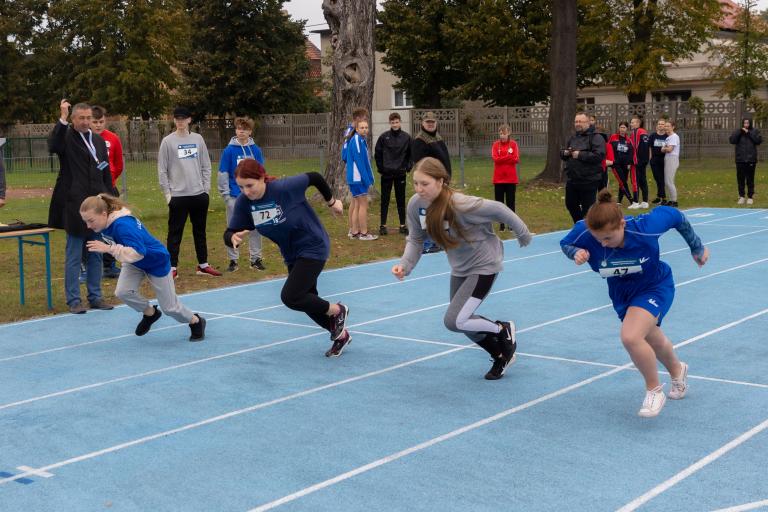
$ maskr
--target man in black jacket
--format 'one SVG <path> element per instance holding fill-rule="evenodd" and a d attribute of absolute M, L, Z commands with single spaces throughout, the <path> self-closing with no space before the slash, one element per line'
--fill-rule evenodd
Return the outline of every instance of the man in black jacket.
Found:
<path fill-rule="evenodd" d="M 414 164 L 426 157 L 434 157 L 441 161 L 450 176 L 452 172 L 449 152 L 446 144 L 438 132 L 436 115 L 431 111 L 424 114 L 421 121 L 421 129 L 414 138 L 411 147 L 411 158 Z"/>
<path fill-rule="evenodd" d="M 566 183 L 565 190 L 565 205 L 575 223 L 584 218 L 589 208 L 596 200 L 597 193 L 602 181 L 602 164 L 606 154 L 605 141 L 601 135 L 589 129 L 589 119 L 585 113 L 576 113 L 574 124 L 576 133 L 569 139 L 567 145 L 561 152 L 561 157 L 565 162 Z"/>
<path fill-rule="evenodd" d="M 65 293 L 70 312 L 77 314 L 85 313 L 88 308 L 81 302 L 79 282 L 80 268 L 85 242 L 97 238 L 96 234 L 87 228 L 79 213 L 81 203 L 87 197 L 102 193 L 110 193 L 112 187 L 107 148 L 103 139 L 89 129 L 93 112 L 88 104 L 78 103 L 72 108 L 71 125 L 67 122 L 70 104 L 65 98 L 60 104 L 61 116 L 48 138 L 49 152 L 58 154 L 60 166 L 49 209 L 49 226 L 66 230 Z M 100 253 L 92 252 L 87 255 L 87 283 L 88 299 L 91 309 L 113 309 L 103 300 L 101 290 L 102 258 Z"/>
<path fill-rule="evenodd" d="M 381 175 L 381 200 L 380 227 L 379 232 L 382 236 L 387 234 L 386 226 L 391 192 L 394 185 L 397 208 L 400 226 L 398 231 L 403 234 L 407 234 L 407 228 L 405 224 L 405 199 L 406 175 L 410 170 L 412 165 L 411 158 L 411 136 L 401 128 L 401 116 L 396 112 L 389 115 L 390 130 L 380 135 L 376 143 L 374 155 L 378 171 Z"/>
<path fill-rule="evenodd" d="M 729 142 L 735 145 L 735 159 L 737 170 L 737 179 L 739 198 L 736 204 L 753 204 L 755 170 L 757 159 L 757 146 L 761 144 L 762 138 L 760 131 L 752 126 L 752 118 L 743 118 L 741 128 L 733 132 L 729 138 Z M 745 202 L 745 188 L 747 194 L 747 198 Z"/>

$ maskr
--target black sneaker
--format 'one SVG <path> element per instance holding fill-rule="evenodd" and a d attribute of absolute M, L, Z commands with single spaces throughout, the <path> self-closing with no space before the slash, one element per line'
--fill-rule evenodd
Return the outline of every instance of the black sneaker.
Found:
<path fill-rule="evenodd" d="M 194 314 L 199 318 L 199 322 L 190 325 L 191 334 L 188 341 L 195 342 L 204 340 L 205 334 L 206 320 L 198 314 Z"/>
<path fill-rule="evenodd" d="M 399 233 L 401 234 L 408 235 L 409 233 L 408 229 L 406 225 L 400 225 L 399 229 Z"/>
<path fill-rule="evenodd" d="M 388 231 L 386 226 L 385 225 L 381 225 L 379 229 L 379 234 L 383 236 L 388 234 Z"/>
<path fill-rule="evenodd" d="M 348 331 L 344 330 L 342 336 L 334 341 L 330 349 L 325 352 L 325 357 L 339 357 L 342 353 L 345 347 L 351 342 L 352 338 Z"/>
<path fill-rule="evenodd" d="M 239 268 L 239 266 L 236 260 L 230 260 L 227 270 L 229 272 L 234 272 L 238 270 Z"/>
<path fill-rule="evenodd" d="M 156 305 L 153 306 L 154 310 L 155 310 L 152 316 L 142 315 L 142 319 L 137 326 L 135 332 L 136 336 L 142 336 L 146 334 L 150 329 L 152 324 L 156 322 L 163 315 Z"/>
<path fill-rule="evenodd" d="M 503 376 L 507 368 L 515 359 L 516 344 L 515 337 L 515 329 L 514 322 L 498 322 L 501 327 L 501 329 L 497 336 L 501 346 L 501 355 L 492 359 L 493 363 L 491 368 L 485 375 L 485 380 L 498 380 Z"/>
<path fill-rule="evenodd" d="M 662 198 L 658 197 L 656 197 L 652 202 L 652 204 L 658 204 L 662 202 L 663 200 Z"/>
<path fill-rule="evenodd" d="M 342 337 L 345 331 L 346 320 L 349 312 L 349 308 L 341 303 L 338 303 L 340 310 L 338 314 L 330 317 L 330 340 L 335 341 Z"/>
<path fill-rule="evenodd" d="M 505 225 L 506 224 L 501 223 L 503 224 L 500 224 L 499 230 L 500 232 L 504 232 L 506 228 Z"/>
<path fill-rule="evenodd" d="M 265 266 L 264 266 L 261 258 L 256 258 L 255 260 L 251 261 L 250 265 L 251 269 L 263 271 L 266 270 Z"/>
<path fill-rule="evenodd" d="M 667 206 L 678 208 L 678 206 L 679 206 L 677 201 L 668 201 L 667 204 Z"/>
<path fill-rule="evenodd" d="M 660 203 L 658 203 L 662 206 L 666 206 L 670 204 L 669 203 L 666 199 L 662 199 Z"/>

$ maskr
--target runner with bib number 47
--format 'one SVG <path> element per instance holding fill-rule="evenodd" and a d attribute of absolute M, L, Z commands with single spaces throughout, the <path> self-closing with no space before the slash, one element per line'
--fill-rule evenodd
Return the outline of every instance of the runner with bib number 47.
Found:
<path fill-rule="evenodd" d="M 674 284 L 670 266 L 661 260 L 658 238 L 671 229 L 676 229 L 689 246 L 694 260 L 701 267 L 708 261 L 709 252 L 694 231 L 684 214 L 675 208 L 661 206 L 639 217 L 624 216 L 608 189 L 603 189 L 598 196 L 598 202 L 590 208 L 584 220 L 577 222 L 569 233 L 560 242 L 563 252 L 578 265 L 588 263 L 592 269 L 607 280 L 609 294 L 616 312 L 622 322 L 621 339 L 634 364 L 645 379 L 646 393 L 639 415 L 645 417 L 653 417 L 659 414 L 667 399 L 682 399 L 687 391 L 687 364 L 679 360 L 670 341 L 660 328 L 661 323 L 672 304 L 674 295 Z M 671 389 L 666 396 L 659 380 L 656 359 L 665 366 L 671 376 Z"/>
<path fill-rule="evenodd" d="M 345 327 L 349 308 L 341 303 L 332 304 L 318 296 L 317 280 L 330 254 L 329 237 L 315 212 L 306 199 L 306 190 L 310 184 L 318 189 L 335 216 L 343 215 L 343 204 L 339 199 L 334 199 L 329 185 L 319 173 L 311 172 L 281 179 L 268 176 L 265 169 L 257 160 L 247 159 L 239 162 L 235 171 L 237 184 L 242 191 L 235 202 L 234 209 L 224 236 L 224 243 L 229 247 L 237 247 L 242 241 L 246 234 L 254 229 L 277 244 L 285 261 L 289 273 L 281 292 L 281 300 L 290 309 L 304 312 L 317 324 L 330 332 L 332 347 L 325 353 L 326 357 L 338 357 L 351 341 L 351 336 Z"/>

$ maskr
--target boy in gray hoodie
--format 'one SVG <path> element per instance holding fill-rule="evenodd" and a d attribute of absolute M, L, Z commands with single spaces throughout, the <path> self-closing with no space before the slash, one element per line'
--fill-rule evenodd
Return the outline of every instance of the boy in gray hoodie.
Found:
<path fill-rule="evenodd" d="M 191 113 L 186 107 L 177 107 L 173 113 L 176 131 L 163 138 L 158 153 L 158 170 L 160 187 L 168 204 L 169 212 L 167 246 L 170 254 L 173 278 L 177 278 L 177 270 L 179 250 L 187 217 L 191 219 L 196 255 L 199 262 L 195 272 L 199 275 L 222 276 L 219 272 L 208 264 L 206 226 L 211 180 L 211 162 L 205 142 L 199 134 L 190 132 Z"/>

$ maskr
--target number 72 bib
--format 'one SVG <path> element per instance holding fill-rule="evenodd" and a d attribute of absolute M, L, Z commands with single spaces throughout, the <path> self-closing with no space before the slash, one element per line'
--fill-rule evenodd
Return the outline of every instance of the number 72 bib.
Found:
<path fill-rule="evenodd" d="M 266 203 L 252 206 L 251 211 L 252 219 L 255 227 L 273 225 L 282 222 L 282 208 L 276 203 L 273 201 Z"/>

